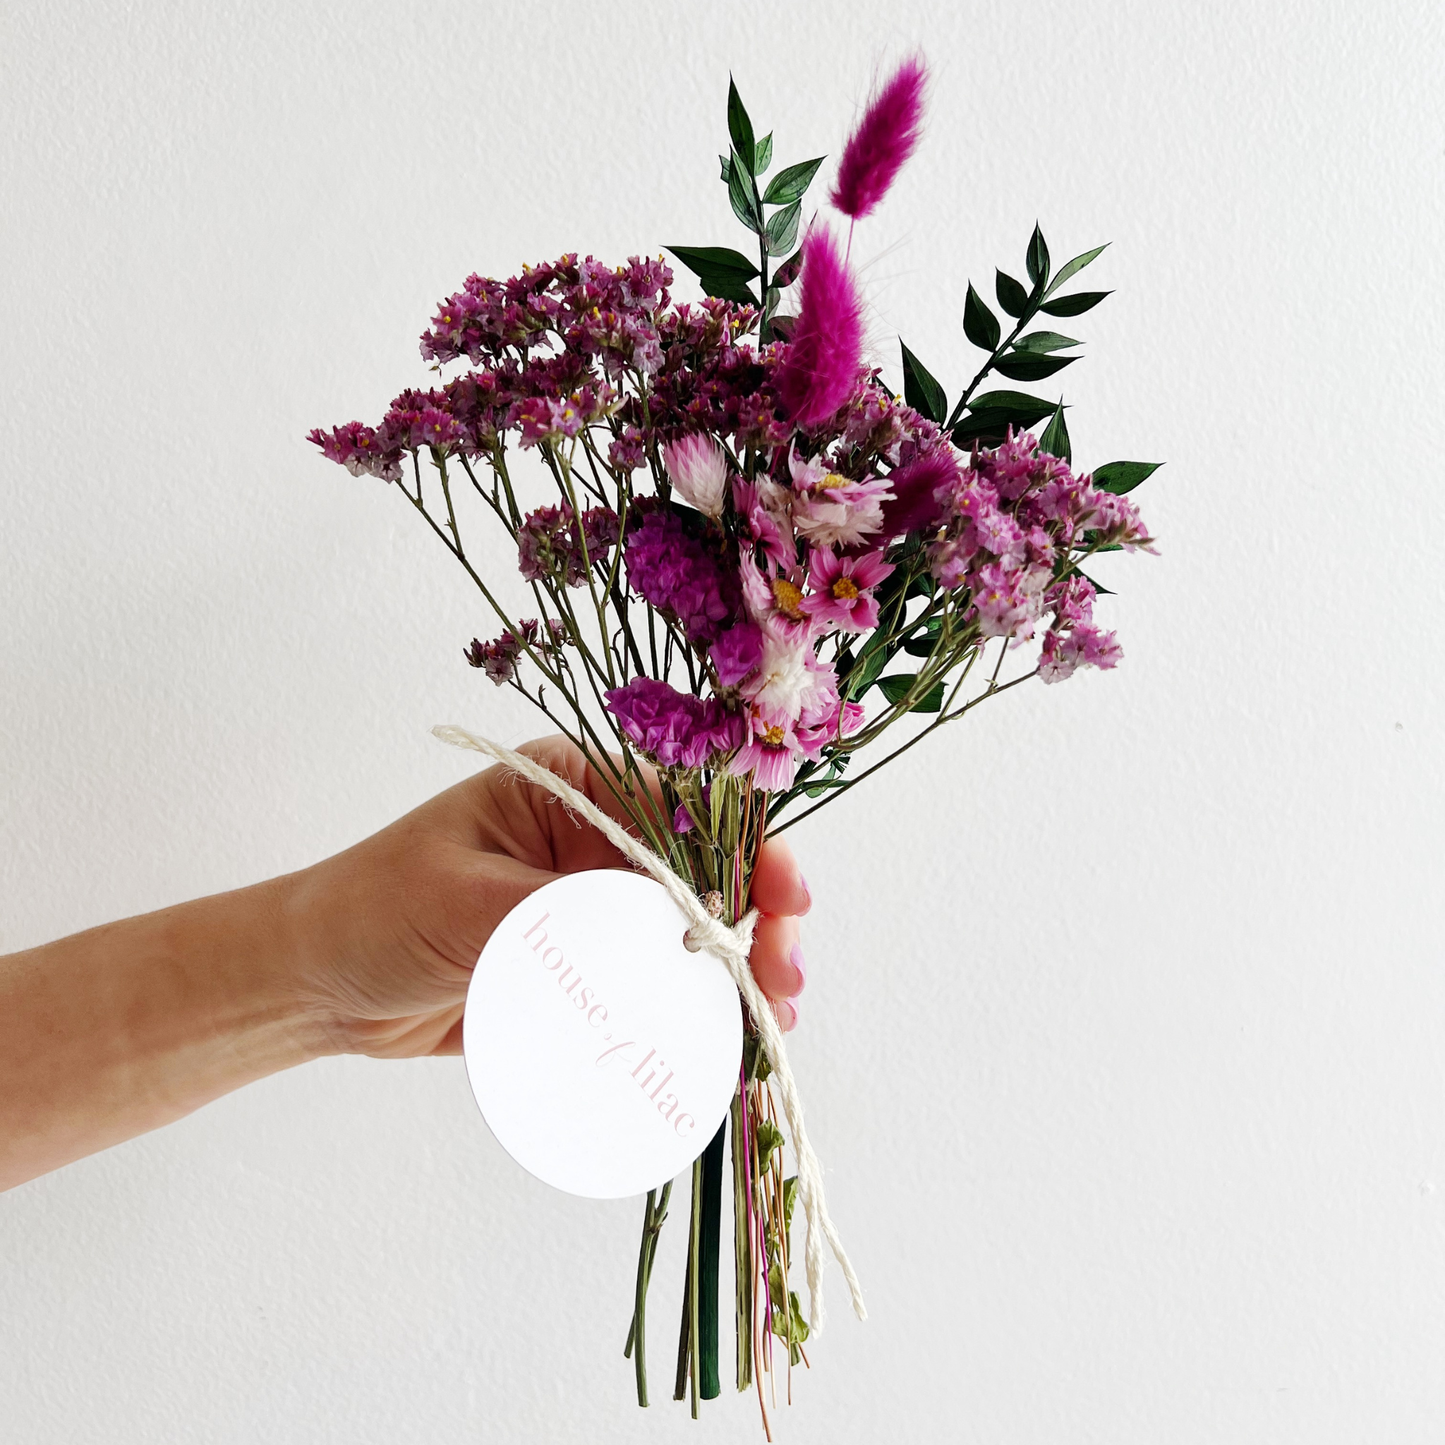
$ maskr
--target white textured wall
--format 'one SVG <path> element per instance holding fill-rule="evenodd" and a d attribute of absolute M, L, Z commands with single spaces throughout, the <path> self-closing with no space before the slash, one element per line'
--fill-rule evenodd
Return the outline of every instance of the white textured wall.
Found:
<path fill-rule="evenodd" d="M 860 240 L 884 358 L 898 332 L 953 385 L 971 358 L 958 324 L 966 279 L 1016 264 L 1037 215 L 1059 259 L 1111 238 L 1092 275 L 1119 294 L 1079 323 L 1089 359 L 1062 376 L 1080 460 L 1169 459 L 1139 496 L 1164 551 L 1104 570 L 1127 659 L 1118 673 L 1017 691 L 797 835 L 818 905 L 805 930 L 812 975 L 796 1054 L 837 1214 L 871 1294 L 866 1327 L 836 1312 L 781 1439 L 1172 1445 L 1438 1440 L 1445 1397 L 1445 987 L 1440 936 L 1445 319 L 1441 12 L 1437 4 L 863 3 L 740 4 L 16 3 L 0 8 L 0 948 L 300 866 L 359 837 L 463 774 L 470 764 L 426 736 L 444 718 L 521 739 L 533 720 L 463 665 L 459 647 L 485 622 L 462 577 L 394 494 L 322 462 L 302 440 L 311 424 L 372 415 L 421 371 L 414 337 L 460 278 L 579 248 L 604 256 L 733 238 L 715 163 L 728 67 L 787 160 L 837 147 L 876 61 L 923 40 L 939 78 L 926 147 Z M 0 1197 L 0 1436 L 23 1443 L 752 1440 L 754 1404 L 728 1396 L 693 1427 L 669 1400 L 640 1415 L 622 1357 L 637 1210 L 565 1198 L 518 1174 L 475 1116 L 460 1063 L 335 1061 L 267 1081 L 180 1124 Z M 670 1228 L 654 1287 L 658 1321 L 674 1314 L 680 1239 Z M 668 1328 L 657 1325 L 653 1371 L 665 1377 Z"/>

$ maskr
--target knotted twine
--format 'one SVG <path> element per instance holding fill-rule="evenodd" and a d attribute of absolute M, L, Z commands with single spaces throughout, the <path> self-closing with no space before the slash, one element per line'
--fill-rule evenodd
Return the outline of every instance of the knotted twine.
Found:
<path fill-rule="evenodd" d="M 797 1180 L 806 1220 L 805 1255 L 810 1331 L 820 1332 L 825 1318 L 822 1281 L 825 1239 L 843 1271 L 857 1318 L 866 1319 L 861 1287 L 827 1209 L 821 1165 L 806 1135 L 802 1102 L 787 1057 L 783 1035 L 768 1000 L 754 978 L 748 959 L 759 912 L 752 908 L 732 927 L 711 916 L 691 888 L 658 854 L 639 841 L 561 777 L 526 756 L 454 726 L 436 726 L 432 733 L 443 742 L 481 753 L 557 797 L 568 811 L 580 815 L 600 831 L 627 859 L 662 885 L 690 925 L 684 940 L 692 951 L 705 950 L 724 962 L 757 1027 L 779 1089 L 798 1164 Z"/>

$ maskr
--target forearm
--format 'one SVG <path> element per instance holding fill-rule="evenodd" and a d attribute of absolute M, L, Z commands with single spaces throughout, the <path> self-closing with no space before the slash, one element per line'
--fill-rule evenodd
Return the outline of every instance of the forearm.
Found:
<path fill-rule="evenodd" d="M 327 1034 L 304 1007 L 297 988 L 289 880 L 282 879 L 96 928 L 42 947 L 0 958 L 0 1191 L 123 1140 L 159 1127 L 242 1085 L 329 1051 Z"/>

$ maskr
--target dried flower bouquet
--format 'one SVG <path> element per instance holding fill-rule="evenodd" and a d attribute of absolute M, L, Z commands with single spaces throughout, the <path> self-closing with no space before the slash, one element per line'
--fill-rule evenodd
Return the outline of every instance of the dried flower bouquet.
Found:
<path fill-rule="evenodd" d="M 376 427 L 353 423 L 310 436 L 334 462 L 394 484 L 466 571 L 497 619 L 498 634 L 465 649 L 468 662 L 526 697 L 583 750 L 648 844 L 731 922 L 745 911 L 759 841 L 826 807 L 942 725 L 1032 678 L 1058 683 L 1081 667 L 1114 668 L 1121 649 L 1093 618 L 1100 589 L 1082 570 L 1095 553 L 1151 546 L 1130 492 L 1154 465 L 1119 461 L 1082 475 L 1073 468 L 1062 402 L 982 385 L 991 377 L 1038 383 L 1075 361 L 1078 342 L 1034 322 L 1084 314 L 1108 293 L 1062 289 L 1104 249 L 1088 250 L 1055 271 L 1037 226 L 1026 249 L 1026 282 L 998 272 L 995 292 L 1010 329 L 969 285 L 962 328 L 985 359 L 955 401 L 904 345 L 901 398 L 863 358 L 863 304 L 848 259 L 854 225 L 872 213 L 919 140 L 927 77 L 921 59 L 909 59 L 878 89 L 845 147 L 829 201 L 850 225 L 844 242 L 817 216 L 803 228 L 803 201 L 823 158 L 771 171 L 773 137 L 759 139 L 734 85 L 721 176 L 753 255 L 718 247 L 668 247 L 702 284 L 701 303 L 674 302 L 672 269 L 660 258 L 613 267 L 569 254 L 503 282 L 476 275 L 442 303 L 420 343 L 427 362 L 463 368 L 431 390 L 405 390 Z M 696 1402 L 720 1393 L 718 1297 L 724 1176 L 731 1171 L 737 1388 L 757 1390 L 765 1424 L 780 1372 L 802 1361 L 810 1326 L 789 1283 L 789 1228 L 796 1189 L 769 1084 L 770 1061 L 750 1029 L 729 1131 L 721 1127 L 692 1168 L 689 1244 L 674 1395 Z M 646 1197 L 628 1348 L 646 1405 L 646 1306 L 657 1239 L 670 1205 L 671 1183 Z M 529 617 L 507 607 L 495 579 L 478 572 L 466 542 L 479 512 L 514 538 Z M 643 784 L 642 761 L 658 771 L 662 802 Z"/>

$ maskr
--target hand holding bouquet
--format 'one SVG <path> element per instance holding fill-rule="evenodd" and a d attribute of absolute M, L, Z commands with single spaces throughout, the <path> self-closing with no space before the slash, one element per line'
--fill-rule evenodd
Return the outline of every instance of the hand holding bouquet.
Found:
<path fill-rule="evenodd" d="M 843 152 L 830 202 L 850 223 L 846 238 L 802 209 L 821 158 L 771 171 L 773 136 L 759 138 L 734 86 L 721 171 L 733 212 L 750 233 L 750 256 L 721 246 L 668 248 L 702 282 L 705 300 L 677 303 L 667 262 L 636 257 L 618 268 L 568 254 L 502 282 L 474 274 L 438 308 L 420 348 L 445 376 L 433 389 L 403 391 L 377 427 L 351 423 L 311 438 L 348 470 L 393 482 L 469 575 L 497 621 L 490 640 L 473 640 L 465 655 L 495 683 L 517 689 L 583 751 L 639 837 L 725 922 L 744 916 L 761 841 L 828 805 L 945 723 L 1034 677 L 1053 684 L 1084 667 L 1113 668 L 1121 649 L 1093 617 L 1100 590 L 1084 571 L 1094 554 L 1152 544 L 1128 492 L 1154 469 L 1131 461 L 1075 472 L 1062 404 L 984 382 L 1040 382 L 1072 363 L 1077 342 L 1036 322 L 1086 313 L 1105 293 L 1062 290 L 1103 248 L 1087 251 L 1054 272 L 1042 232 L 1034 228 L 1021 281 L 999 272 L 996 293 L 1010 330 L 969 285 L 962 325 L 986 359 L 954 401 L 905 345 L 900 397 L 863 358 L 863 300 L 848 262 L 853 226 L 874 211 L 919 138 L 925 87 L 923 63 L 910 59 L 877 93 Z M 810 1324 L 789 1284 L 796 1178 L 788 1176 L 768 1051 L 750 1026 L 731 1120 L 736 1386 L 763 1394 L 763 1379 L 804 1360 Z M 722 1127 L 693 1166 L 691 1227 L 674 1393 L 697 1400 L 719 1393 L 718 1268 L 727 1129 Z M 646 1403 L 645 1308 L 654 1252 L 673 1186 L 647 1195 L 629 1340 L 640 1403 Z M 509 592 L 476 569 L 466 539 L 489 518 L 514 540 L 521 583 Z"/>

